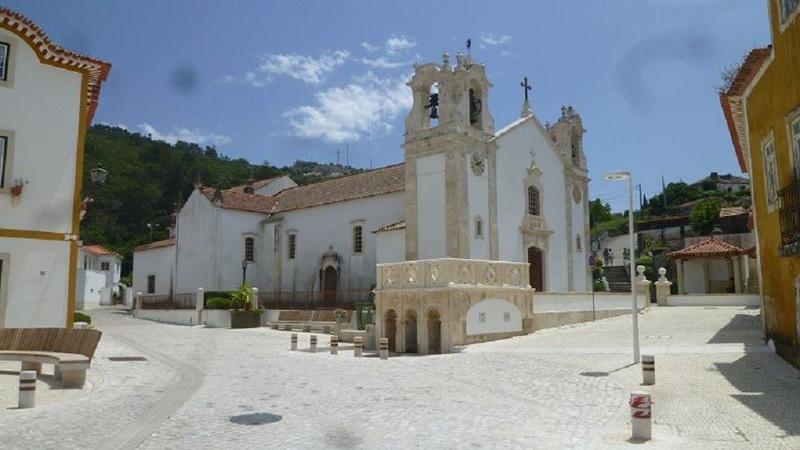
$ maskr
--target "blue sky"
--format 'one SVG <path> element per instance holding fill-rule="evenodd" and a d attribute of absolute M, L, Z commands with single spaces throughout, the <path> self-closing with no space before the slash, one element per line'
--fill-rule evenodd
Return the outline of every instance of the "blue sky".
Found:
<path fill-rule="evenodd" d="M 404 84 L 414 61 L 439 63 L 443 50 L 455 54 L 471 37 L 475 60 L 485 64 L 493 85 L 489 102 L 498 130 L 518 117 L 522 100 L 520 81 L 526 75 L 531 80 L 533 109 L 542 122 L 557 120 L 561 104 L 572 105 L 584 118 L 585 144 L 592 179 L 590 196 L 607 200 L 617 209 L 625 207 L 625 187 L 602 181 L 603 172 L 629 168 L 648 197 L 660 190 L 660 179 L 693 181 L 713 171 L 739 173 L 715 89 L 724 67 L 740 60 L 749 48 L 769 44 L 767 0 L 587 0 L 386 2 L 324 1 L 288 2 L 195 0 L 191 1 L 3 0 L 2 4 L 30 17 L 61 45 L 112 62 L 112 71 L 103 91 L 95 122 L 122 126 L 168 140 L 181 139 L 214 146 L 230 157 L 283 165 L 300 158 L 331 162 L 349 146 L 349 164 L 360 167 L 379 166 L 402 161 L 403 119 L 410 105 L 410 91 Z"/>

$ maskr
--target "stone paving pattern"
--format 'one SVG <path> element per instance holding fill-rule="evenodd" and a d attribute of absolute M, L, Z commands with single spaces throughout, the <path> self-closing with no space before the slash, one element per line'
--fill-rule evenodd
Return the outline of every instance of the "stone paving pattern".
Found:
<path fill-rule="evenodd" d="M 404 356 L 382 361 L 375 357 L 353 358 L 350 344 L 341 344 L 338 356 L 327 354 L 328 336 L 320 335 L 319 353 L 289 352 L 289 333 L 267 329 L 227 330 L 162 324 L 130 318 L 116 311 L 93 312 L 96 325 L 105 331 L 84 391 L 39 388 L 37 409 L 13 410 L 16 402 L 16 367 L 0 365 L 0 448 L 143 448 L 147 449 L 260 448 L 594 448 L 630 446 L 627 399 L 630 390 L 641 389 L 641 366 L 631 366 L 630 316 L 547 330 L 516 338 L 470 346 L 455 354 L 420 357 Z M 657 385 L 644 388 L 654 396 L 654 440 L 642 445 L 651 448 L 799 448 L 800 439 L 800 374 L 760 344 L 758 310 L 734 307 L 688 308 L 651 308 L 640 316 L 642 352 L 656 354 Z M 230 422 L 232 416 L 262 412 L 283 416 L 277 423 L 245 425 Z M 111 362 L 109 356 L 147 356 L 147 361 Z M 308 334 L 300 333 L 300 349 L 308 348 Z"/>

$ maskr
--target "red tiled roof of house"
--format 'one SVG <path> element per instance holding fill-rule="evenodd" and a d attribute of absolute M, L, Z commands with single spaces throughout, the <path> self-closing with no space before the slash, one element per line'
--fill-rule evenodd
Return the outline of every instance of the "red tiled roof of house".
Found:
<path fill-rule="evenodd" d="M 746 120 L 744 116 L 744 102 L 743 95 L 771 54 L 772 49 L 769 47 L 753 49 L 746 57 L 735 78 L 726 92 L 720 94 L 720 100 L 739 164 L 743 172 L 748 171 L 744 150 L 747 141 L 746 130 Z"/>
<path fill-rule="evenodd" d="M 168 247 L 176 244 L 176 238 L 170 238 L 164 240 L 152 242 L 147 244 L 145 244 L 138 246 L 133 249 L 134 252 L 138 252 L 150 250 L 160 248 Z"/>
<path fill-rule="evenodd" d="M 741 215 L 748 214 L 747 210 L 740 206 L 735 207 L 724 207 L 720 209 L 719 217 L 722 218 Z"/>
<path fill-rule="evenodd" d="M 98 104 L 101 86 L 106 79 L 110 70 L 111 64 L 98 59 L 70 51 L 51 41 L 45 32 L 35 23 L 23 15 L 4 7 L 0 7 L 0 28 L 8 29 L 18 35 L 34 48 L 38 56 L 42 59 L 62 66 L 68 70 L 83 72 L 88 76 L 88 85 L 86 102 L 88 106 L 87 111 L 87 126 L 91 125 Z"/>
<path fill-rule="evenodd" d="M 229 189 L 220 191 L 221 199 L 221 208 L 228 209 L 267 214 L 271 213 L 276 201 L 274 197 L 265 195 L 249 194 L 239 190 L 239 186 Z M 213 202 L 217 194 L 217 189 L 206 187 L 200 190 L 209 200 Z"/>
<path fill-rule="evenodd" d="M 373 170 L 344 176 L 307 185 L 294 187 L 282 191 L 275 196 L 277 202 L 273 211 L 274 213 L 337 203 L 345 201 L 367 198 L 397 192 L 405 191 L 405 171 L 403 163 Z"/>
<path fill-rule="evenodd" d="M 735 256 L 745 253 L 745 250 L 731 244 L 722 241 L 716 240 L 712 238 L 687 247 L 683 249 L 668 253 L 667 256 L 674 258 L 683 258 L 681 259 L 720 256 Z"/>
<path fill-rule="evenodd" d="M 406 228 L 406 221 L 404 220 L 398 222 L 382 226 L 373 231 L 373 233 L 375 233 L 389 231 L 401 230 Z"/>
<path fill-rule="evenodd" d="M 96 244 L 90 245 L 82 245 L 81 249 L 96 256 L 100 256 L 111 255 L 116 256 L 121 258 L 123 257 L 119 254 L 100 245 Z"/>

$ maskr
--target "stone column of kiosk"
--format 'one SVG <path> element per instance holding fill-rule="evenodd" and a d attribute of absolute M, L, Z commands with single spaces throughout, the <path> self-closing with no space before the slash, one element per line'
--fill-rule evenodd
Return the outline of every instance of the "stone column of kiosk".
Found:
<path fill-rule="evenodd" d="M 652 281 L 647 280 L 644 274 L 645 268 L 643 265 L 639 265 L 636 267 L 637 275 L 635 280 L 636 284 L 637 301 L 638 303 L 638 296 L 642 294 L 645 298 L 644 308 L 648 307 L 650 303 L 649 287 Z"/>
<path fill-rule="evenodd" d="M 670 289 L 672 282 L 668 281 L 666 277 L 666 269 L 662 267 L 658 269 L 659 279 L 655 282 L 656 288 L 657 305 L 662 306 L 667 306 L 668 304 L 667 299 L 670 294 Z"/>

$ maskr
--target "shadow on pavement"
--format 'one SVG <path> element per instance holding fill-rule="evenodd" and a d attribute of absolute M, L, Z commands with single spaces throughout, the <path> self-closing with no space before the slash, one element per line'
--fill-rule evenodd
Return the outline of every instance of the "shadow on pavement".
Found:
<path fill-rule="evenodd" d="M 715 363 L 718 370 L 723 377 L 740 392 L 731 396 L 751 410 L 781 429 L 788 436 L 800 435 L 800 415 L 797 408 L 800 403 L 800 372 L 780 361 L 777 355 L 769 353 L 748 353 L 732 363 Z"/>
<path fill-rule="evenodd" d="M 764 345 L 761 336 L 760 327 L 761 315 L 736 314 L 729 323 L 717 331 L 707 343 L 712 344 L 739 343 L 759 345 Z"/>

